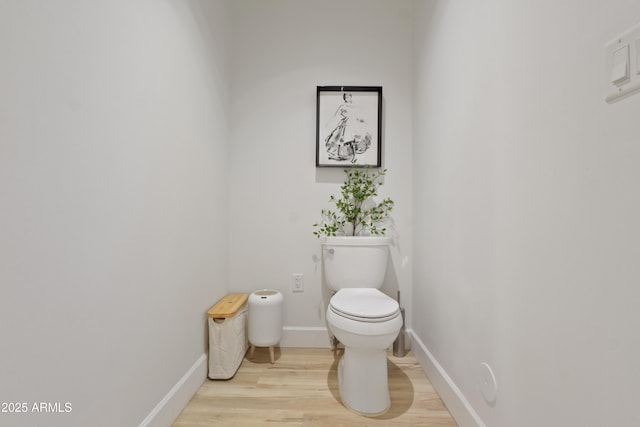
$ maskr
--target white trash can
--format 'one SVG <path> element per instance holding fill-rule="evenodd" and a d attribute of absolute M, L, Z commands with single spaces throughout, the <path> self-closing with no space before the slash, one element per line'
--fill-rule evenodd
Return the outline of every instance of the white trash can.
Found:
<path fill-rule="evenodd" d="M 248 343 L 246 331 L 248 306 L 246 303 L 248 298 L 248 294 L 229 294 L 223 298 L 208 311 L 209 341 L 209 379 L 228 379 L 234 376 L 243 360 L 248 348 Z"/>
<path fill-rule="evenodd" d="M 283 316 L 282 312 L 283 302 L 283 296 L 281 292 L 271 289 L 264 289 L 253 292 L 249 297 L 249 312 L 248 316 L 249 320 L 248 330 L 251 347 L 249 358 L 252 358 L 256 347 L 269 347 L 271 364 L 275 362 L 274 348 L 281 340 L 283 325 Z"/>

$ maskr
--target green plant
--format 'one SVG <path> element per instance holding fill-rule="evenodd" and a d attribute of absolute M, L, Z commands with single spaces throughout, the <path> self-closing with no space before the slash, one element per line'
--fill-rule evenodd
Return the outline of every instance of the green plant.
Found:
<path fill-rule="evenodd" d="M 343 170 L 347 177 L 341 188 L 341 199 L 331 195 L 329 202 L 335 204 L 336 210 L 325 209 L 321 210 L 322 220 L 318 223 L 312 225 L 317 229 L 312 233 L 317 237 L 343 235 L 383 235 L 387 232 L 384 225 L 387 221 L 395 203 L 388 197 L 377 204 L 374 199 L 377 195 L 378 188 L 383 184 L 382 178 L 388 171 L 378 169 L 374 171 L 368 166 L 360 168 L 353 161 L 352 168 Z"/>

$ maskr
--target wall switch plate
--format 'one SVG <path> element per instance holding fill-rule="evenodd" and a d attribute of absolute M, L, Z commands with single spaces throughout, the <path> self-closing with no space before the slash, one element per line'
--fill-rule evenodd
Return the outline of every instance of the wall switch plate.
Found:
<path fill-rule="evenodd" d="M 640 41 L 640 23 L 634 27 L 626 31 L 615 38 L 605 45 L 606 83 L 606 93 L 605 100 L 609 103 L 613 103 L 636 93 L 640 93 L 640 49 L 639 45 Z"/>
<path fill-rule="evenodd" d="M 611 78 L 611 83 L 616 85 L 620 85 L 627 81 L 630 78 L 629 73 L 629 44 L 624 44 L 613 52 Z"/>
<path fill-rule="evenodd" d="M 291 283 L 292 291 L 295 292 L 303 292 L 304 290 L 304 275 L 301 273 L 292 273 L 291 278 Z"/>

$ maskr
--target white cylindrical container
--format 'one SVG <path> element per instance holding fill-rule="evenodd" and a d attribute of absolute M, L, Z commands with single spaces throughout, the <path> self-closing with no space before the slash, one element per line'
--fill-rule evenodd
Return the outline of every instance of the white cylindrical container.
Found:
<path fill-rule="evenodd" d="M 255 347 L 269 347 L 277 345 L 280 341 L 282 335 L 283 323 L 283 316 L 282 312 L 283 300 L 283 296 L 281 292 L 271 289 L 264 289 L 253 292 L 249 297 L 248 328 L 249 342 Z"/>

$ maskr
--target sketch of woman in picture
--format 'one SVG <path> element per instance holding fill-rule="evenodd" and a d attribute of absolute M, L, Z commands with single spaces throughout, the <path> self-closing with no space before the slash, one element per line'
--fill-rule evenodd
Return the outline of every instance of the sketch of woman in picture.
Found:
<path fill-rule="evenodd" d="M 327 122 L 326 127 L 329 132 L 325 140 L 325 145 L 329 159 L 340 161 L 352 161 L 356 154 L 361 154 L 368 150 L 371 144 L 372 136 L 368 130 L 366 121 L 360 108 L 352 102 L 352 93 L 346 92 L 343 95 L 343 102 L 338 108 L 333 116 Z"/>

